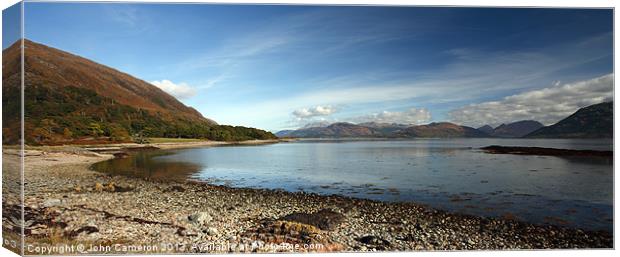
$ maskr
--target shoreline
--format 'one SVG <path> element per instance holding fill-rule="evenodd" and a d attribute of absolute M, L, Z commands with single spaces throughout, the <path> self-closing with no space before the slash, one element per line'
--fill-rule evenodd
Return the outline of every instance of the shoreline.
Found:
<path fill-rule="evenodd" d="M 613 238 L 611 233 L 533 224 L 501 218 L 489 218 L 446 212 L 414 203 L 384 202 L 340 196 L 263 189 L 235 188 L 190 181 L 152 181 L 131 177 L 102 174 L 88 169 L 93 163 L 113 158 L 112 154 L 73 150 L 67 151 L 55 147 L 52 151 L 26 150 L 26 212 L 35 219 L 35 227 L 27 227 L 26 243 L 44 245 L 62 242 L 78 242 L 94 245 L 136 245 L 152 243 L 173 243 L 184 248 L 166 249 L 166 252 L 202 252 L 223 253 L 227 252 L 334 251 L 510 249 L 604 248 L 613 248 Z M 281 242 L 296 243 L 309 243 L 324 246 L 319 249 L 283 249 L 275 247 Z M 3 208 L 11 209 L 20 203 L 6 194 Z M 188 148 L 187 143 L 158 144 L 163 149 Z M 225 248 L 204 248 L 204 243 L 228 246 Z M 230 144 L 214 144 L 210 142 L 188 146 L 199 147 Z M 8 218 L 3 217 L 6 232 Z"/>
<path fill-rule="evenodd" d="M 279 143 L 295 141 L 291 139 L 275 139 L 261 140 L 255 139 L 257 140 L 235 141 L 221 141 L 201 140 L 182 142 L 165 142 L 141 144 L 135 143 L 115 143 L 107 144 L 85 145 L 78 145 L 72 146 L 95 152 L 103 152 L 127 149 L 146 149 L 150 148 L 167 149 L 178 149 L 189 148 L 206 147 L 230 145 L 258 145 Z M 41 146 L 41 148 L 50 147 L 48 146 Z M 60 148 L 67 147 L 65 146 L 57 146 Z"/>

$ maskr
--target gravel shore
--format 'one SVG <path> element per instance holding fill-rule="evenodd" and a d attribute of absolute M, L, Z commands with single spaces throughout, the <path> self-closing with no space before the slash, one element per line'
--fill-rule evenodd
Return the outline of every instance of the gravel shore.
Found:
<path fill-rule="evenodd" d="M 112 253 L 208 252 L 212 253 L 235 252 L 377 251 L 444 250 L 502 249 L 613 248 L 613 236 L 608 233 L 529 224 L 509 219 L 493 219 L 449 213 L 413 203 L 388 203 L 343 197 L 256 189 L 238 189 L 184 181 L 153 181 L 98 173 L 89 169 L 91 164 L 113 158 L 113 155 L 96 153 L 79 148 L 54 148 L 54 150 L 37 149 L 26 151 L 25 168 L 26 254 L 51 254 L 84 252 L 93 254 Z M 19 196 L 5 192 L 3 205 L 3 230 L 5 234 L 19 231 Z M 6 187 L 19 187 L 18 175 L 12 174 L 16 151 L 3 151 L 5 191 L 19 192 Z M 64 245 L 78 245 L 77 249 L 70 250 L 57 247 Z"/>

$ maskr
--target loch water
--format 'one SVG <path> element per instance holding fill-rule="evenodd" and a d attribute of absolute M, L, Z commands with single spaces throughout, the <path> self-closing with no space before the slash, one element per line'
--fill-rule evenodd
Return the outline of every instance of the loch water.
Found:
<path fill-rule="evenodd" d="M 93 165 L 94 170 L 114 174 L 159 179 L 187 179 L 234 187 L 263 188 L 310 192 L 327 195 L 334 194 L 384 201 L 410 201 L 449 211 L 482 216 L 511 218 L 533 223 L 558 225 L 593 230 L 613 231 L 613 159 L 604 157 L 565 157 L 484 153 L 478 148 L 489 145 L 530 146 L 587 150 L 613 150 L 612 139 L 592 140 L 578 139 L 418 139 L 414 140 L 303 140 L 294 142 L 251 146 L 230 146 L 137 152 L 126 158 L 110 160 Z"/>

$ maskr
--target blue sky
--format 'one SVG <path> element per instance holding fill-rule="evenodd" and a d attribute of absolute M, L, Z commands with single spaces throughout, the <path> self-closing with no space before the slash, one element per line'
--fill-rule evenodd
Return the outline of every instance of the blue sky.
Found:
<path fill-rule="evenodd" d="M 585 105 L 611 99 L 613 87 L 612 10 L 450 8 L 361 7 L 176 4 L 25 3 L 25 38 L 76 54 L 115 68 L 157 85 L 221 124 L 244 125 L 275 131 L 303 126 L 309 123 L 342 121 L 355 122 L 374 121 L 408 123 L 426 123 L 434 121 L 451 121 L 473 126 L 506 122 L 531 118 L 549 124 Z"/>
<path fill-rule="evenodd" d="M 5 49 L 11 45 L 21 37 L 21 24 L 20 26 L 21 18 L 21 5 L 17 4 L 3 10 L 2 11 L 3 26 L 2 31 L 2 48 Z"/>

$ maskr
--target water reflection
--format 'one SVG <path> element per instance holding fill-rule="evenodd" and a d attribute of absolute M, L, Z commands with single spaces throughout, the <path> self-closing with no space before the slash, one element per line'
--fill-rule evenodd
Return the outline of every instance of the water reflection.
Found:
<path fill-rule="evenodd" d="M 98 171 L 113 175 L 122 175 L 147 179 L 150 180 L 164 180 L 169 181 L 176 180 L 180 181 L 185 180 L 193 174 L 197 173 L 205 167 L 201 164 L 186 162 L 172 161 L 167 159 L 157 158 L 174 154 L 174 152 L 151 151 L 132 152 L 129 157 L 114 159 L 93 164 L 91 168 Z"/>

